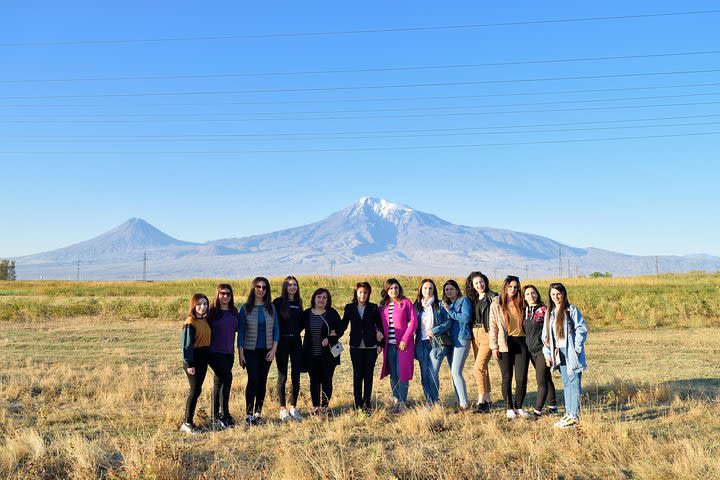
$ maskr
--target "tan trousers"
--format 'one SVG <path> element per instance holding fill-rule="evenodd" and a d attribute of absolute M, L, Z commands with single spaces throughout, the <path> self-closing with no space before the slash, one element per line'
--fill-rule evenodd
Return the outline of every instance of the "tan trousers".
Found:
<path fill-rule="evenodd" d="M 492 355 L 492 352 L 489 347 L 489 338 L 487 333 L 482 327 L 472 328 L 472 343 L 475 360 L 473 371 L 479 390 L 479 397 L 489 396 L 491 389 L 489 375 L 488 365 Z"/>

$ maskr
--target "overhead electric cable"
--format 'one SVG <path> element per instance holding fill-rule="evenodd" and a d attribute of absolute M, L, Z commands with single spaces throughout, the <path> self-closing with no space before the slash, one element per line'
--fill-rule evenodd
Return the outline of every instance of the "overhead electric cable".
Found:
<path fill-rule="evenodd" d="M 214 95 L 260 93 L 302 92 L 317 91 L 343 91 L 347 90 L 388 89 L 415 87 L 426 87 L 471 85 L 517 83 L 552 81 L 621 78 L 678 75 L 708 73 L 718 73 L 720 69 L 705 69 L 703 70 L 687 70 L 663 72 L 641 72 L 617 74 L 552 77 L 522 79 L 486 80 L 478 81 L 429 83 L 405 84 L 373 85 L 338 87 L 316 87 L 306 88 L 223 91 L 189 92 L 155 92 L 133 93 L 96 94 L 82 95 L 54 95 L 32 96 L 8 96 L 0 97 L 0 100 L 15 99 L 81 98 L 126 97 L 157 96 L 202 95 Z"/>
<path fill-rule="evenodd" d="M 110 44 L 154 43 L 192 41 L 236 40 L 272 38 L 284 38 L 367 34 L 451 30 L 487 28 L 530 25 L 555 24 L 583 22 L 624 20 L 678 16 L 707 15 L 720 13 L 720 10 L 701 10 L 697 11 L 664 12 L 645 14 L 606 16 L 518 21 L 489 23 L 390 28 L 384 28 L 349 30 L 306 32 L 297 32 L 237 35 L 188 36 L 180 37 L 94 40 L 63 40 L 57 41 L 35 42 L 0 43 L 0 47 L 22 47 L 45 46 L 78 45 Z"/>
<path fill-rule="evenodd" d="M 119 76 L 62 78 L 50 79 L 10 79 L 0 80 L 0 83 L 40 83 L 63 82 L 111 81 L 189 79 L 228 78 L 278 76 L 293 76 L 326 74 L 365 73 L 399 71 L 410 71 L 438 69 L 439 70 L 503 66 L 564 63 L 637 59 L 720 54 L 720 50 L 708 50 L 704 51 L 674 52 L 651 54 L 625 55 L 598 57 L 586 57 L 563 59 L 553 59 L 518 61 L 471 64 L 427 65 L 423 66 L 387 67 L 352 69 L 319 70 L 299 71 L 271 72 L 230 73 L 210 74 L 180 75 Z"/>

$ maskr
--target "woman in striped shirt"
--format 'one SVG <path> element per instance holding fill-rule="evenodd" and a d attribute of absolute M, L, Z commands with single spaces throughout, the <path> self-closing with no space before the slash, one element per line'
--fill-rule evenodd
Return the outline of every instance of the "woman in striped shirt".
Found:
<path fill-rule="evenodd" d="M 414 334 L 417 328 L 417 316 L 415 308 L 411 301 L 404 296 L 402 287 L 396 278 L 391 278 L 386 281 L 381 293 L 380 314 L 383 325 L 386 347 L 383 352 L 383 364 L 380 377 L 381 379 L 389 375 L 394 402 L 391 413 L 403 413 L 406 409 L 407 396 L 409 383 L 413 376 L 414 364 Z"/>

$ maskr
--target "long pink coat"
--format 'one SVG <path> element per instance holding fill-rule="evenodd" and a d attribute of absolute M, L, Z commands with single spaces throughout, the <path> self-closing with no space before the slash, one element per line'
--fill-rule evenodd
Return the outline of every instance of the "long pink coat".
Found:
<path fill-rule="evenodd" d="M 407 349 L 403 352 L 398 349 L 399 377 L 399 381 L 408 381 L 413 378 L 414 366 L 414 335 L 417 328 L 418 322 L 416 311 L 414 306 L 409 299 L 405 298 L 399 302 L 395 302 L 393 317 L 393 321 L 396 341 L 398 346 L 401 340 L 407 342 Z M 386 305 L 380 309 L 380 314 L 383 325 L 383 332 L 386 340 L 388 335 L 388 306 Z M 387 348 L 383 348 L 383 363 L 380 375 L 381 379 L 390 374 L 387 358 Z"/>

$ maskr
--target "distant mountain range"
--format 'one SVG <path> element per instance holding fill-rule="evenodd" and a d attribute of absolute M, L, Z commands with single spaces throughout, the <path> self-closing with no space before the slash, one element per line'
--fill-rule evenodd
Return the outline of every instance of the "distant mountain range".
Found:
<path fill-rule="evenodd" d="M 143 268 L 143 254 L 147 252 L 147 278 L 151 280 L 209 277 L 235 278 L 239 277 L 319 274 L 344 274 L 429 274 L 465 275 L 472 270 L 480 270 L 492 277 L 511 273 L 532 278 L 558 276 L 558 252 L 561 252 L 564 276 L 608 271 L 617 276 L 656 273 L 656 256 L 635 256 L 594 248 L 571 247 L 541 236 L 501 229 L 455 225 L 436 216 L 381 199 L 363 197 L 356 203 L 316 223 L 260 235 L 209 241 L 201 244 L 178 240 L 164 233 L 141 219 L 134 218 L 95 238 L 53 251 L 16 258 L 16 269 L 19 279 L 75 279 L 78 261 L 82 280 L 125 280 L 140 279 Z M 693 270 L 720 271 L 720 257 L 705 255 L 657 256 L 661 272 L 680 272 Z"/>

